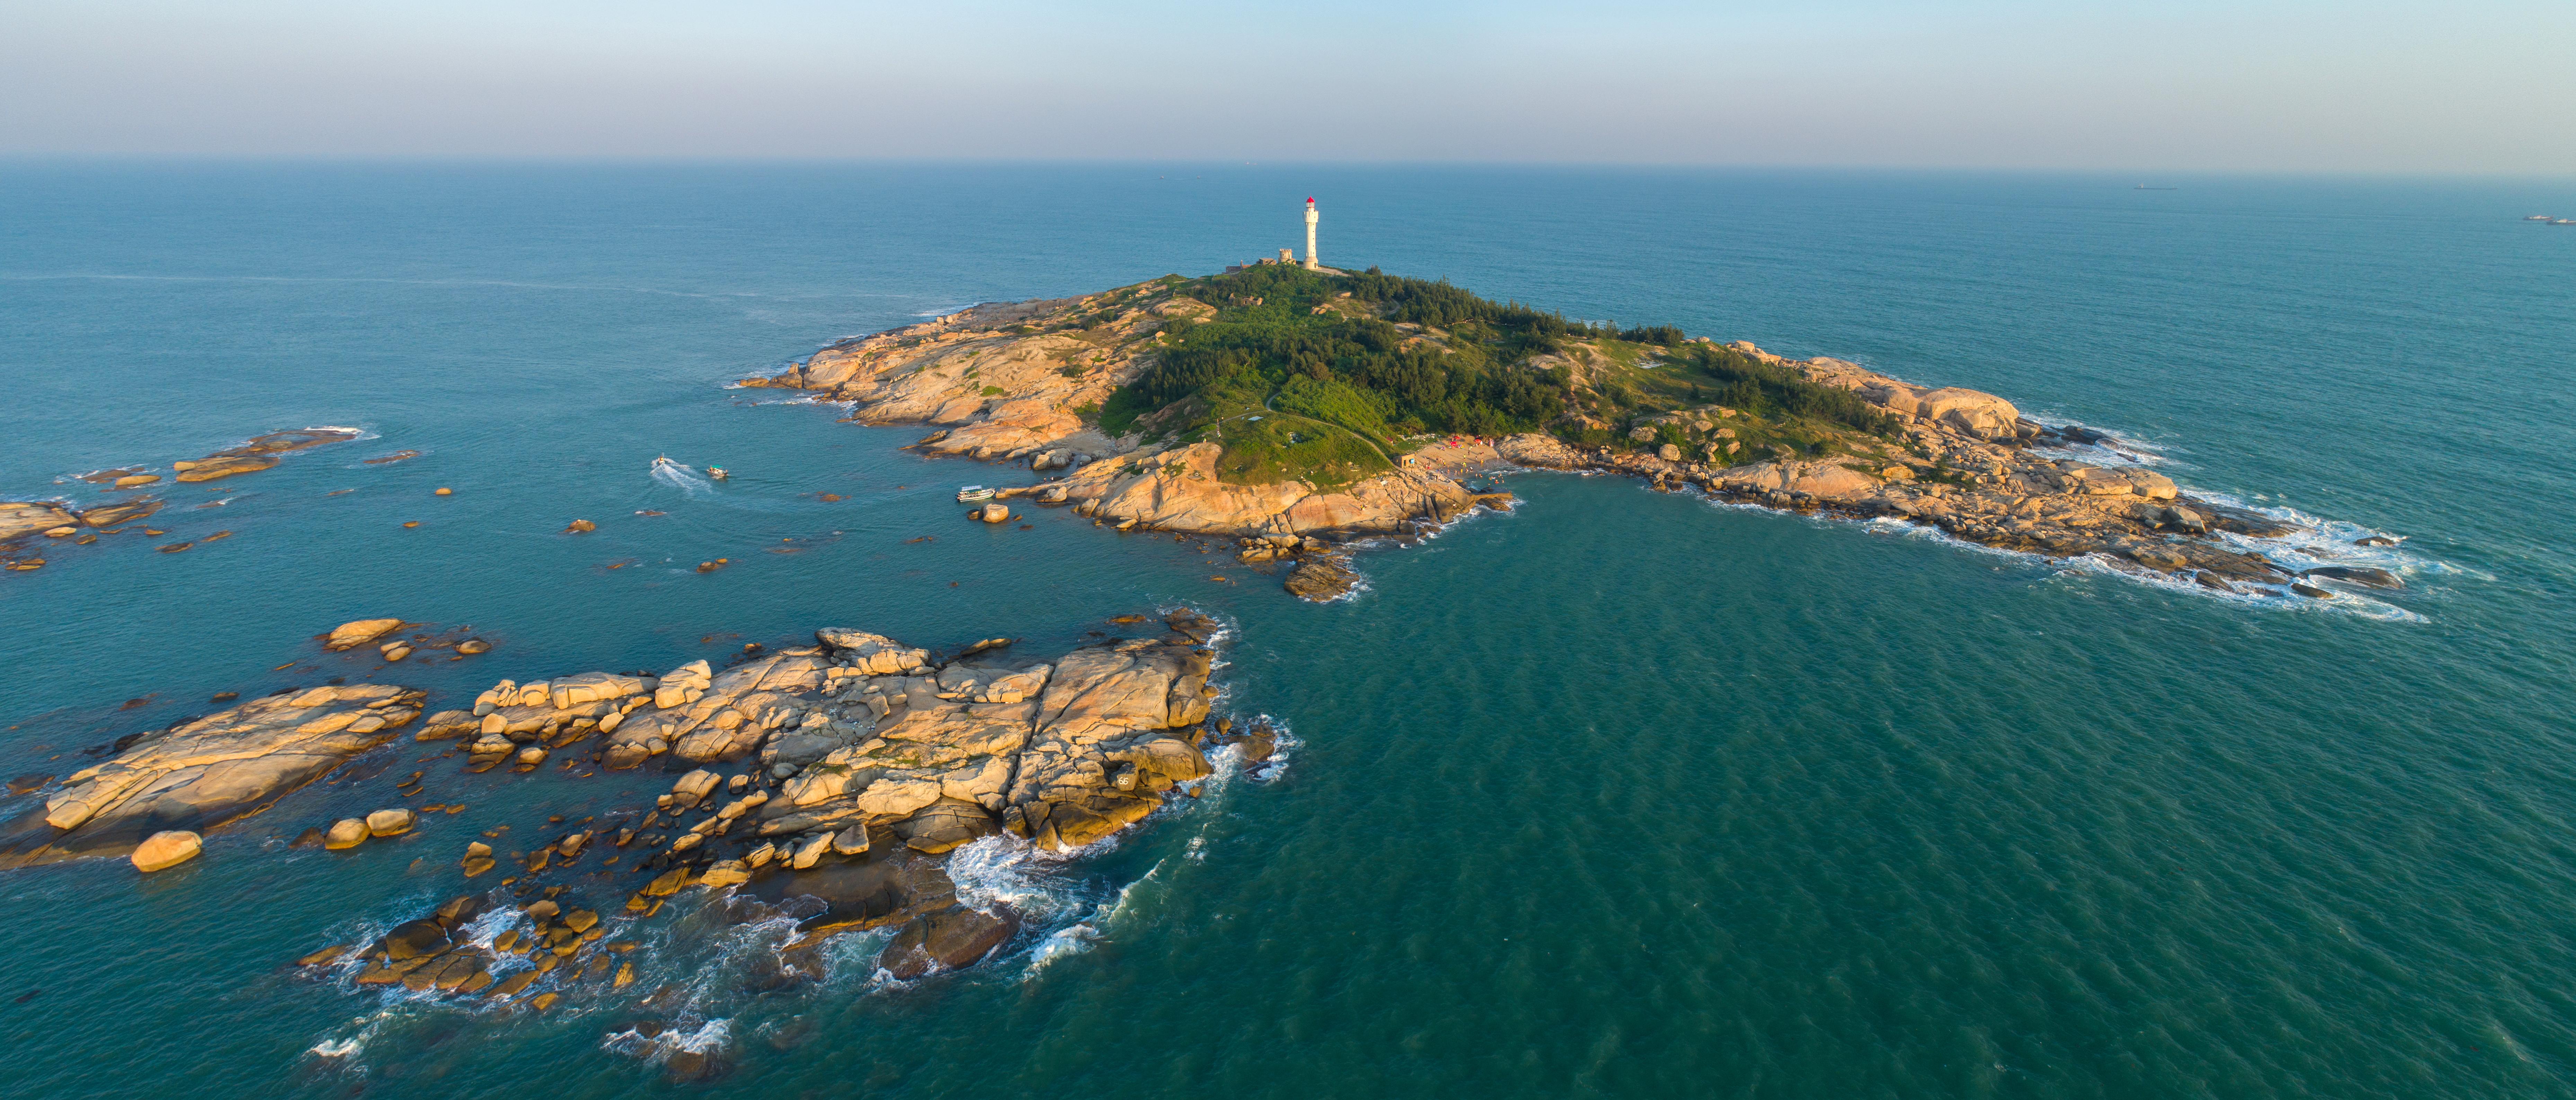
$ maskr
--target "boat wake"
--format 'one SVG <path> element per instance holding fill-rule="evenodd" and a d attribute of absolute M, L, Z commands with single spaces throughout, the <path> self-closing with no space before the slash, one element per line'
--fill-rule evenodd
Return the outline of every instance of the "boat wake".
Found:
<path fill-rule="evenodd" d="M 713 489 L 713 481 L 693 467 L 662 457 L 658 457 L 651 463 L 650 476 L 654 481 L 679 489 L 692 496 L 710 493 Z"/>

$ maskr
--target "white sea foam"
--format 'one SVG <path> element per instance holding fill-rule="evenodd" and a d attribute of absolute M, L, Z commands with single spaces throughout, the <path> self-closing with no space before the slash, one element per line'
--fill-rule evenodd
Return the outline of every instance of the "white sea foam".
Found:
<path fill-rule="evenodd" d="M 2241 584 L 2234 593 L 2217 592 L 2179 575 L 2161 573 L 2097 554 L 2068 559 L 2062 572 L 2117 576 L 2121 579 L 2171 591 L 2267 609 L 2293 612 L 2350 614 L 2378 621 L 2420 623 L 2426 620 L 2421 614 L 2371 598 L 2343 585 L 2327 589 L 2335 594 L 2328 598 L 2286 596 L 2277 591 Z"/>
<path fill-rule="evenodd" d="M 1268 783 L 1283 775 L 1296 751 L 1303 743 L 1287 722 L 1266 713 L 1257 713 L 1248 721 L 1237 717 L 1238 729 L 1266 722 L 1274 733 L 1274 747 L 1270 757 L 1256 765 L 1246 765 L 1238 745 L 1226 745 L 1208 757 L 1215 772 L 1203 782 L 1220 794 L 1237 774 L 1256 783 Z"/>
<path fill-rule="evenodd" d="M 1137 898 L 1139 890 L 1159 886 L 1157 880 L 1164 863 L 1159 861 L 1145 874 L 1121 887 L 1112 901 L 1101 912 L 1096 919 L 1099 925 L 1113 925 L 1128 914 L 1129 907 Z"/>
<path fill-rule="evenodd" d="M 1099 930 L 1088 922 L 1078 922 L 1049 934 L 1031 952 L 1023 976 L 1033 977 L 1058 960 L 1090 950 L 1100 938 Z"/>
<path fill-rule="evenodd" d="M 1061 874 L 1062 860 L 1047 858 L 1035 845 L 1014 836 L 1004 834 L 979 839 L 952 851 L 947 868 L 960 900 L 974 908 L 1008 907 L 1039 923 L 1058 916 L 1079 911 L 1088 904 L 1080 897 L 1079 886 Z"/>
<path fill-rule="evenodd" d="M 660 1062 L 679 1052 L 708 1053 L 724 1050 L 732 1043 L 731 1017 L 705 1019 L 693 1025 L 687 1023 L 695 1017 L 683 1014 L 673 1025 L 649 1037 L 632 1028 L 608 1034 L 602 1038 L 601 1048 L 620 1054 Z"/>
<path fill-rule="evenodd" d="M 365 1051 L 390 1014 L 382 1010 L 348 1021 L 349 1030 L 338 1036 L 321 1039 L 305 1051 L 308 1056 L 329 1061 L 340 1072 L 363 1073 L 366 1066 L 357 1060 Z"/>
<path fill-rule="evenodd" d="M 2081 428 L 2107 437 L 2107 441 L 2092 443 L 2060 442 L 2032 448 L 2033 453 L 2055 454 L 2099 464 L 2153 466 L 2169 462 L 2164 445 L 2115 430 L 2086 424 L 2076 420 L 2024 413 L 2023 418 L 2054 430 Z"/>
<path fill-rule="evenodd" d="M 327 1058 L 344 1058 L 353 1056 L 365 1050 L 365 1040 L 359 1036 L 342 1039 L 321 1041 L 309 1048 L 308 1053 Z"/>
<path fill-rule="evenodd" d="M 730 1018 L 710 1019 L 698 1027 L 687 1032 L 667 1031 L 660 1037 L 665 1045 L 673 1050 L 703 1053 L 723 1048 L 731 1038 Z"/>
<path fill-rule="evenodd" d="M 2307 582 L 2337 593 L 2332 599 L 2289 595 L 2286 585 L 2265 586 L 2231 582 L 2237 592 L 2222 592 L 2200 585 L 2192 576 L 2161 573 L 2096 555 L 2059 559 L 1991 546 L 1957 537 L 1931 524 L 1919 524 L 1900 517 L 1882 516 L 1856 520 L 1864 529 L 1874 533 L 1927 539 L 1951 548 L 2036 563 L 2058 561 L 2089 572 L 2104 573 L 2171 591 L 2263 608 L 2343 612 L 2383 621 L 2422 622 L 2422 615 L 2362 593 L 2359 586 L 2318 577 Z M 2323 565 L 2365 565 L 2386 569 L 2409 581 L 2418 576 L 2452 574 L 2489 580 L 2493 578 L 2394 547 L 2362 546 L 2357 540 L 2380 533 L 2358 524 L 2323 519 L 2285 505 L 2250 502 L 2234 496 L 2182 486 L 2185 496 L 2260 513 L 2290 525 L 2295 529 L 2279 536 L 2258 537 L 2212 531 L 2211 539 L 2229 550 L 2263 555 L 2294 574 Z M 1713 494 L 1699 493 L 1710 506 L 1792 516 L 1822 525 L 1855 521 L 1825 512 L 1799 516 L 1755 502 L 1730 500 Z"/>

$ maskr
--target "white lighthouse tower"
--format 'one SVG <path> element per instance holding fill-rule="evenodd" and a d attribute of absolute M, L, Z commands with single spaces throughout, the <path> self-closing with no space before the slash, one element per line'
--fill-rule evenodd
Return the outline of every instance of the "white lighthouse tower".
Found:
<path fill-rule="evenodd" d="M 1308 270 L 1320 270 L 1320 265 L 1317 255 L 1316 235 L 1319 216 L 1315 206 L 1315 200 L 1311 196 L 1307 198 L 1304 218 L 1306 229 L 1306 245 L 1303 267 Z"/>

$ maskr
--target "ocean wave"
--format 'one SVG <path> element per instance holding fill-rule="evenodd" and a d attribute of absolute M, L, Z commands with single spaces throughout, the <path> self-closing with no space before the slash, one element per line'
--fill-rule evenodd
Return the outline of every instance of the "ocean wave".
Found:
<path fill-rule="evenodd" d="M 2377 621 L 2417 623 L 2428 621 L 2418 613 L 2347 590 L 2337 591 L 2331 598 L 2288 597 L 2261 590 L 2216 591 L 2180 575 L 2162 573 L 2102 555 L 2085 555 L 2062 560 L 2059 575 L 2108 575 L 2163 590 L 2267 609 L 2312 613 L 2321 612 L 2350 614 Z"/>
<path fill-rule="evenodd" d="M 1875 533 L 1924 539 L 1949 548 L 2033 564 L 2048 564 L 2089 575 L 2107 575 L 2174 593 L 2261 609 L 2350 613 L 2378 621 L 2421 623 L 2428 620 L 2417 612 L 2367 596 L 2348 585 L 2325 581 L 2334 596 L 2324 599 L 2289 595 L 2285 588 L 2240 584 L 2233 592 L 2224 592 L 2201 585 L 2190 575 L 2163 573 L 2104 555 L 2091 554 L 2057 558 L 1994 547 L 1958 538 L 1931 525 L 1920 525 L 1892 517 L 1877 517 L 1861 522 Z M 2283 557 L 2277 539 L 2261 540 L 2229 535 L 2220 537 L 2223 545 L 2244 552 L 2260 550 L 2294 572 L 2309 567 Z M 2337 558 L 2342 564 L 2357 564 L 2352 558 Z"/>
<path fill-rule="evenodd" d="M 308 1048 L 307 1053 L 323 1058 L 340 1059 L 353 1057 L 363 1052 L 373 1031 L 372 1026 L 360 1034 L 338 1039 L 325 1039 Z"/>
<path fill-rule="evenodd" d="M 2174 592 L 2268 608 L 2349 612 L 2380 621 L 2426 622 L 2422 615 L 2360 592 L 2359 586 L 2326 578 L 2304 578 L 2305 583 L 2336 593 L 2330 599 L 2296 596 L 2287 591 L 2287 582 L 2271 586 L 2238 584 L 2235 592 L 2224 592 L 2198 584 L 2192 576 L 2161 573 L 2097 554 L 2063 558 L 1996 547 L 1956 537 L 1936 526 L 1890 516 L 1856 518 L 1820 511 L 1810 514 L 1788 512 L 1757 502 L 1728 499 L 1695 487 L 1671 491 L 1692 493 L 1711 507 L 1789 516 L 1820 525 L 1856 523 L 1869 532 L 1926 539 L 1951 548 L 2035 563 L 2074 563 Z M 2182 495 L 2264 515 L 2295 528 L 2282 535 L 2260 537 L 2213 531 L 2210 538 L 2223 547 L 2237 552 L 2259 554 L 2294 574 L 2323 565 L 2366 566 L 2386 569 L 2409 581 L 2425 575 L 2454 575 L 2487 580 L 2493 577 L 2403 550 L 2403 536 L 2388 535 L 2360 524 L 2320 518 L 2292 507 L 2179 485 Z M 2372 536 L 2402 540 L 2395 546 L 2364 546 L 2358 540 Z"/>
<path fill-rule="evenodd" d="M 1060 960 L 1089 951 L 1101 938 L 1099 930 L 1087 922 L 1077 922 L 1052 932 L 1042 939 L 1031 951 L 1023 973 L 1023 980 L 1036 977 L 1046 968 Z"/>
<path fill-rule="evenodd" d="M 657 1063 L 667 1061 L 672 1055 L 680 1053 L 712 1054 L 729 1050 L 732 1040 L 732 1021 L 730 1017 L 707 1018 L 684 1017 L 647 1035 L 641 1026 L 610 1033 L 603 1037 L 601 1047 L 608 1051 Z"/>
<path fill-rule="evenodd" d="M 2152 467 L 2174 461 L 2166 454 L 2167 446 L 2114 429 L 2091 425 L 2071 419 L 2025 414 L 2024 419 L 2059 432 L 2072 428 L 2107 437 L 2103 442 L 2060 442 L 2029 448 L 2034 453 L 2058 455 L 2102 465 L 2129 465 Z"/>
<path fill-rule="evenodd" d="M 1102 909 L 1097 921 L 1101 925 L 1114 925 L 1129 913 L 1129 906 L 1137 899 L 1139 891 L 1152 887 L 1159 887 L 1158 876 L 1164 865 L 1163 861 L 1158 861 L 1146 873 L 1121 887 L 1110 902 Z"/>
<path fill-rule="evenodd" d="M 953 850 L 946 868 L 961 901 L 974 908 L 987 909 L 1006 907 L 1037 923 L 1085 911 L 1093 904 L 1083 896 L 1082 884 L 1062 874 L 1064 860 L 1050 858 L 1033 844 L 1006 833 L 979 839 Z"/>

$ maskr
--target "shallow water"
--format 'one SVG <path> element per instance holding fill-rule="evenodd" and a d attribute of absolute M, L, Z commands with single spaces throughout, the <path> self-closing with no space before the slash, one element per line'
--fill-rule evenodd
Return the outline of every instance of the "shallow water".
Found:
<path fill-rule="evenodd" d="M 350 855 L 282 847 L 302 827 L 391 800 L 386 777 L 323 783 L 210 839 L 203 859 L 149 879 L 105 860 L 0 875 L 2 1088 L 12 1095 L 828 1091 L 927 1096 L 1091 1087 L 1154 1095 L 2573 1095 L 2571 698 L 2570 345 L 2576 234 L 2515 219 L 2576 205 L 2576 191 L 2512 184 L 2203 179 L 2163 193 L 2094 178 L 1424 169 L 75 166 L 0 168 L 0 377 L 10 385 L 0 496 L 97 495 L 60 477 L 195 456 L 267 430 L 340 423 L 371 433 L 244 478 L 170 490 L 162 537 L 118 536 L 0 580 L 0 773 L 70 771 L 80 749 L 245 695 L 374 667 L 319 653 L 308 636 L 361 615 L 473 626 L 499 645 L 489 656 L 401 670 L 449 706 L 503 676 L 656 668 L 849 624 L 936 646 L 1007 633 L 1062 649 L 1116 614 L 1189 601 L 1234 626 L 1227 708 L 1276 715 L 1298 735 L 1286 760 L 1071 862 L 979 849 L 963 886 L 1036 911 L 1035 929 L 978 970 L 890 986 L 867 973 L 876 937 L 845 937 L 819 984 L 774 982 L 775 923 L 727 927 L 719 906 L 644 921 L 643 989 L 676 986 L 659 1008 L 577 996 L 547 1015 L 479 1013 L 295 977 L 286 959 L 405 920 L 459 889 L 454 859 L 471 832 L 625 804 L 666 777 L 462 776 L 389 748 L 465 812 Z M 2319 557 L 2397 567 L 2409 589 L 2330 605 L 2256 604 L 1967 547 L 1908 528 L 1805 520 L 1594 477 L 1516 475 L 1524 508 L 1362 558 L 1366 594 L 1319 608 L 1224 555 L 1039 509 L 1026 530 L 961 522 L 953 486 L 1026 476 L 896 451 L 915 433 L 835 424 L 836 410 L 720 386 L 829 341 L 977 300 L 1054 296 L 1237 262 L 1292 239 L 1295 198 L 1323 197 L 1326 260 L 1436 277 L 1587 318 L 1656 322 L 2006 394 L 2029 412 L 2123 432 L 2187 486 L 2334 522 Z M 629 1025 L 653 1018 L 733 1066 L 715 1084 L 671 1086 Z M 736 471 L 720 485 L 653 471 L 655 456 Z M 2410 535 L 2395 552 L 2343 546 L 2364 530 Z M 168 556 L 149 547 L 223 529 L 231 538 Z"/>

